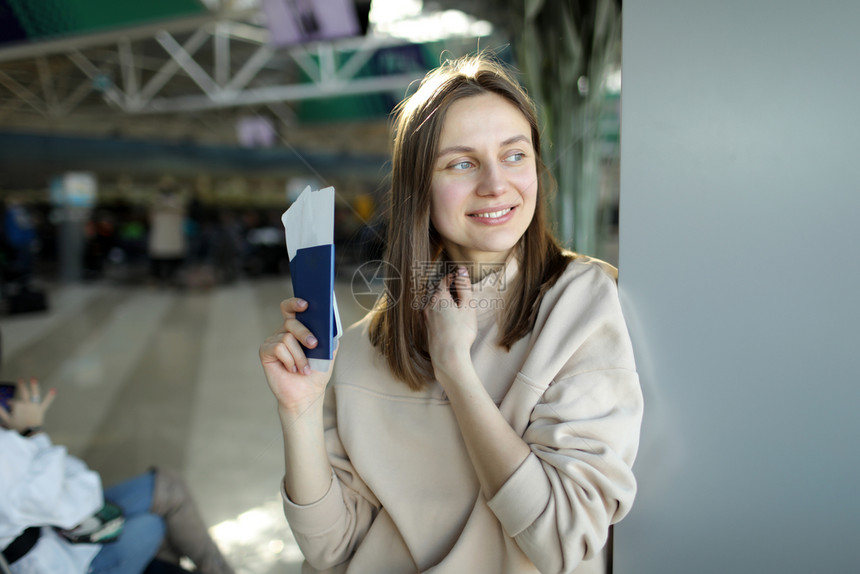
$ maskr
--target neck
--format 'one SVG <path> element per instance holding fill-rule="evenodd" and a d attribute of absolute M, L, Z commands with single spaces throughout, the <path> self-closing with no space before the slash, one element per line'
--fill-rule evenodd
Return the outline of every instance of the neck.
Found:
<path fill-rule="evenodd" d="M 459 264 L 464 265 L 467 269 L 472 282 L 478 282 L 488 275 L 500 270 L 504 265 L 511 251 L 489 253 L 485 252 L 477 253 L 473 253 L 462 249 L 455 245 L 445 245 L 445 253 L 449 261 Z"/>

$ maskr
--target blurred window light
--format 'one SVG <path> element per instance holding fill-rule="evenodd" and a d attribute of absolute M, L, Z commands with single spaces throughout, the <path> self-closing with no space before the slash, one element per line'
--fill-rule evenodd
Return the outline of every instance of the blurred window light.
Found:
<path fill-rule="evenodd" d="M 261 505 L 250 509 L 233 518 L 212 526 L 208 531 L 229 562 L 241 566 L 240 572 L 267 572 L 276 570 L 279 564 L 300 564 L 303 560 L 303 556 L 283 516 L 282 501 L 278 498 L 270 498 Z"/>
<path fill-rule="evenodd" d="M 425 11 L 422 0 L 373 0 L 369 14 L 370 28 L 374 35 L 401 38 L 417 43 L 434 41 L 455 37 L 481 37 L 491 35 L 494 29 L 489 22 L 477 19 L 459 10 L 447 10 Z"/>
<path fill-rule="evenodd" d="M 622 78 L 620 68 L 609 73 L 604 80 L 604 88 L 607 93 L 612 94 L 619 94 L 621 91 L 621 86 Z"/>
<path fill-rule="evenodd" d="M 412 17 L 416 17 L 421 15 L 423 4 L 423 0 L 372 0 L 369 16 L 371 22 L 375 24 L 384 24 L 401 20 Z"/>

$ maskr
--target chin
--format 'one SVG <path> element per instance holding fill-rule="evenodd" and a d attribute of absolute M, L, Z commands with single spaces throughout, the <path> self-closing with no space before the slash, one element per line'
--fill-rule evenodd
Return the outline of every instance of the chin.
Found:
<path fill-rule="evenodd" d="M 516 239 L 503 241 L 496 241 L 488 243 L 480 243 L 475 246 L 474 251 L 495 255 L 506 254 L 517 245 L 519 241 L 519 236 Z"/>

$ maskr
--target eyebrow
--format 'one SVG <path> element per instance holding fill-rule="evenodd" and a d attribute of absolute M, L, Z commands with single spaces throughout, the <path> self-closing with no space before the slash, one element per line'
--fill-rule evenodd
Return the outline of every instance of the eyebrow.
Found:
<path fill-rule="evenodd" d="M 466 153 L 473 152 L 474 148 L 467 146 L 450 146 L 439 151 L 436 157 L 442 157 L 449 154 Z M 521 141 L 531 144 L 529 138 L 521 134 L 519 134 L 502 141 L 500 147 L 504 147 Z"/>

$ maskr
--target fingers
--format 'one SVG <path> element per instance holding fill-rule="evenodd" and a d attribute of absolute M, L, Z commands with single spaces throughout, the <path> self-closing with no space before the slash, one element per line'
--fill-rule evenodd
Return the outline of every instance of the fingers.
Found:
<path fill-rule="evenodd" d="M 51 388 L 45 397 L 42 402 L 43 413 L 47 411 L 50 407 L 54 400 L 56 396 L 56 390 Z"/>
<path fill-rule="evenodd" d="M 438 284 L 433 290 L 429 302 L 429 307 L 437 307 L 441 301 L 453 300 L 450 293 L 450 288 L 452 280 L 451 273 L 447 273 L 441 277 Z"/>
<path fill-rule="evenodd" d="M 472 297 L 472 286 L 468 271 L 466 268 L 461 266 L 457 270 L 453 282 L 453 286 L 456 292 L 458 301 L 458 306 L 462 307 L 468 304 Z"/>
<path fill-rule="evenodd" d="M 22 378 L 17 381 L 18 389 L 18 396 L 22 402 L 41 404 L 43 405 L 43 411 L 47 409 L 53 401 L 56 394 L 56 389 L 51 389 L 45 397 L 42 397 L 38 379 L 32 376 L 27 385 Z"/>
<path fill-rule="evenodd" d="M 313 348 L 318 345 L 318 340 L 307 327 L 296 318 L 296 314 L 307 310 L 308 302 L 300 298 L 294 297 L 281 301 L 280 306 L 281 312 L 284 319 L 283 329 L 268 339 L 261 348 L 260 353 L 261 359 L 265 364 L 273 358 L 280 362 L 287 371 L 294 373 L 311 374 L 311 369 L 302 347 Z"/>
<path fill-rule="evenodd" d="M 261 358 L 265 364 L 270 356 L 280 362 L 287 371 L 294 373 L 310 374 L 311 370 L 301 345 L 292 333 L 279 332 L 268 339 L 261 349 Z"/>
<path fill-rule="evenodd" d="M 454 271 L 443 276 L 437 286 L 433 291 L 429 302 L 431 307 L 437 307 L 441 304 L 451 302 L 455 308 L 462 308 L 468 305 L 472 298 L 472 285 L 467 268 L 461 266 Z"/>
<path fill-rule="evenodd" d="M 31 378 L 29 382 L 30 384 L 30 401 L 34 403 L 42 403 L 42 398 L 37 378 Z"/>
<path fill-rule="evenodd" d="M 20 400 L 24 402 L 30 402 L 31 398 L 30 392 L 25 383 L 23 379 L 18 379 L 17 384 L 17 395 Z"/>
<path fill-rule="evenodd" d="M 282 356 L 293 363 L 289 370 L 294 373 L 299 372 L 306 375 L 310 374 L 311 370 L 301 345 L 294 335 L 287 333 L 282 337 L 282 346 L 278 346 Z M 286 353 L 282 352 L 285 348 Z"/>
<path fill-rule="evenodd" d="M 292 298 L 281 301 L 280 306 L 282 315 L 285 320 L 295 318 L 295 314 L 305 311 L 308 305 L 307 301 L 294 297 Z"/>
<path fill-rule="evenodd" d="M 17 381 L 16 397 L 10 404 L 8 410 L 0 406 L 0 421 L 6 426 L 21 432 L 28 428 L 42 426 L 45 414 L 55 400 L 56 390 L 51 388 L 43 397 L 37 378 L 33 377 L 26 383 L 23 378 Z"/>
<path fill-rule="evenodd" d="M 301 322 L 296 319 L 296 314 L 305 311 L 308 305 L 307 301 L 299 298 L 291 298 L 281 302 L 280 306 L 282 314 L 284 318 L 284 331 L 293 334 L 293 336 L 308 348 L 313 348 L 317 346 L 318 341 L 314 335 Z"/>
<path fill-rule="evenodd" d="M 317 347 L 318 341 L 314 335 L 302 323 L 295 319 L 287 319 L 284 324 L 284 330 L 288 333 L 292 334 L 296 339 L 309 348 Z"/>

